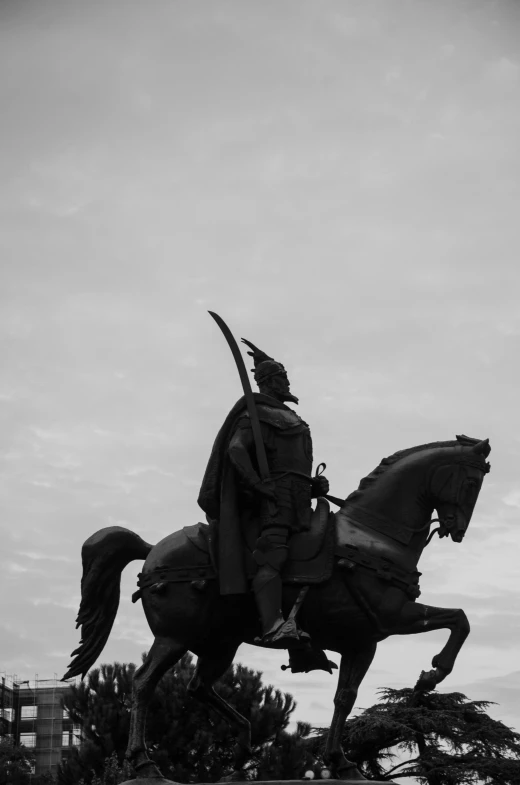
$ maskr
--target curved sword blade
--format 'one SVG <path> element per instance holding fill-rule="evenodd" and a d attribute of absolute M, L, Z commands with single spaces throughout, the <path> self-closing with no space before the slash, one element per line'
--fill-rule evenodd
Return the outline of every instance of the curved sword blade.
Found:
<path fill-rule="evenodd" d="M 232 352 L 238 371 L 246 401 L 247 408 L 251 421 L 260 477 L 263 481 L 269 479 L 269 470 L 265 448 L 262 437 L 260 422 L 258 416 L 256 405 L 249 377 L 242 354 L 236 341 L 229 328 L 219 315 L 212 311 L 208 311 L 220 328 Z"/>

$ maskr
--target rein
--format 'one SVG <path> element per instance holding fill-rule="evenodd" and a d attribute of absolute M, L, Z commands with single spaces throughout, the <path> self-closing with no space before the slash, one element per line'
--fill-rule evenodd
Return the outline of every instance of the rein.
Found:
<path fill-rule="evenodd" d="M 425 543 L 425 547 L 430 543 L 433 537 L 437 533 L 439 533 L 439 537 L 443 537 L 443 530 L 445 528 L 439 518 L 433 519 L 427 524 L 430 525 L 438 521 L 442 525 L 431 531 Z"/>
<path fill-rule="evenodd" d="M 352 520 L 358 526 L 365 526 L 389 537 L 406 546 L 408 546 L 413 535 L 425 531 L 434 523 L 438 522 L 441 524 L 439 528 L 430 533 L 424 547 L 431 541 L 432 537 L 435 532 L 440 532 L 440 537 L 444 536 L 444 532 L 450 528 L 438 518 L 428 520 L 425 524 L 417 528 L 394 520 L 386 516 L 376 513 L 365 508 L 360 505 L 353 505 L 342 513 Z"/>
<path fill-rule="evenodd" d="M 436 518 L 429 521 L 421 527 L 417 529 L 401 524 L 402 528 L 408 531 L 413 531 L 414 533 L 418 533 L 423 531 L 430 527 L 432 523 L 439 522 L 441 525 L 437 528 L 432 530 L 429 535 L 425 543 L 425 547 L 430 543 L 434 535 L 438 532 L 440 537 L 444 536 L 442 532 L 446 529 L 446 528 L 440 519 Z"/>

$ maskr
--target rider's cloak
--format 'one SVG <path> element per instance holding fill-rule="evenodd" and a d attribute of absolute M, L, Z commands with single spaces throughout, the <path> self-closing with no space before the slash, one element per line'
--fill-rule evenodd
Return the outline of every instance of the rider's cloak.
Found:
<path fill-rule="evenodd" d="M 247 404 L 244 396 L 237 401 L 230 411 L 216 437 L 208 462 L 198 497 L 198 503 L 209 519 L 218 521 L 218 550 L 220 594 L 241 594 L 249 591 L 244 564 L 240 514 L 238 499 L 238 477 L 229 457 L 228 448 L 240 419 L 247 415 Z M 253 393 L 260 419 L 267 424 L 272 420 L 272 409 L 281 409 L 291 413 L 296 420 L 300 419 L 292 409 L 276 399 L 261 393 Z"/>

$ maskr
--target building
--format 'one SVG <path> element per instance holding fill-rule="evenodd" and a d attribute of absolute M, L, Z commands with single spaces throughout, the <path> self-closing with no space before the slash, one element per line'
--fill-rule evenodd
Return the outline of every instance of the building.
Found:
<path fill-rule="evenodd" d="M 31 749 L 35 756 L 34 774 L 39 775 L 49 771 L 55 775 L 59 762 L 70 754 L 72 747 L 81 744 L 81 728 L 73 724 L 62 704 L 63 697 L 70 688 L 70 683 L 59 682 L 56 676 L 52 679 L 38 679 L 21 681 L 15 676 L 2 675 L 0 687 L 0 736 L 10 736 L 17 743 L 22 744 Z"/>

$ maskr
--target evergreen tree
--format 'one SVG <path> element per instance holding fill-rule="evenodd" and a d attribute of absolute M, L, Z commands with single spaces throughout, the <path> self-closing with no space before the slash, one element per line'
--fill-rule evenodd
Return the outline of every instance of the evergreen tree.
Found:
<path fill-rule="evenodd" d="M 170 671 L 165 675 L 158 686 L 150 708 L 147 736 L 155 748 L 153 756 L 166 777 L 179 781 L 215 781 L 231 773 L 233 769 L 234 748 L 236 744 L 236 730 L 210 709 L 189 697 L 187 687 L 195 668 L 189 653 Z M 303 729 L 292 735 L 286 731 L 296 704 L 291 695 L 262 684 L 262 674 L 239 664 L 229 669 L 214 686 L 217 692 L 251 722 L 252 756 L 245 766 L 249 776 L 254 777 L 259 765 L 265 774 L 264 779 L 276 779 L 283 766 L 274 749 L 281 744 L 292 749 L 293 769 L 286 762 L 285 767 L 293 779 L 300 777 L 300 770 L 311 756 L 303 742 Z"/>
<path fill-rule="evenodd" d="M 121 766 L 116 755 L 115 751 L 111 756 L 105 759 L 103 771 L 100 776 L 94 774 L 92 779 L 90 785 L 119 785 L 119 784 L 135 778 L 134 774 L 129 763 L 126 760 Z M 86 785 L 85 779 L 81 779 L 78 785 Z"/>
<path fill-rule="evenodd" d="M 367 778 L 389 780 L 395 777 L 412 777 L 424 785 L 518 785 L 520 781 L 520 735 L 499 721 L 493 719 L 485 712 L 491 701 L 471 701 L 462 693 L 416 692 L 409 688 L 397 690 L 387 688 L 379 691 L 381 701 L 346 722 L 343 744 L 347 757 L 354 761 Z M 317 730 L 322 740 L 314 743 L 315 751 L 322 750 L 326 730 Z M 396 764 L 396 750 L 404 760 Z"/>
<path fill-rule="evenodd" d="M 69 693 L 64 696 L 63 703 L 74 723 L 81 725 L 84 740 L 80 748 L 72 748 L 70 757 L 58 768 L 58 784 L 63 785 L 74 785 L 83 778 L 90 784 L 94 773 L 101 775 L 104 770 L 105 760 L 115 753 L 119 765 L 123 765 L 129 731 L 132 679 L 136 668 L 135 664 L 103 664 L 98 668 L 93 669 L 79 685 L 72 685 Z"/>
<path fill-rule="evenodd" d="M 29 785 L 31 771 L 34 764 L 34 757 L 31 751 L 23 745 L 16 744 L 10 737 L 0 737 L 0 785 Z"/>
<path fill-rule="evenodd" d="M 237 731 L 213 711 L 188 695 L 187 688 L 195 669 L 191 655 L 186 654 L 160 681 L 150 706 L 147 727 L 147 737 L 150 753 L 165 777 L 182 782 L 215 781 L 232 773 Z M 135 666 L 116 663 L 92 670 L 84 683 L 72 688 L 64 703 L 73 721 L 83 726 L 86 741 L 60 768 L 58 778 L 59 785 L 73 785 L 83 779 L 87 785 L 94 785 L 94 777 L 113 776 L 106 769 L 105 760 L 113 755 L 113 765 L 122 768 L 128 740 L 131 684 Z M 291 696 L 262 684 L 262 673 L 237 665 L 230 668 L 215 685 L 217 692 L 252 723 L 252 754 L 245 766 L 248 777 L 254 778 L 260 770 L 264 779 L 286 778 L 299 778 L 313 757 L 306 744 L 310 727 L 301 725 L 294 735 L 286 731 L 296 704 Z"/>
<path fill-rule="evenodd" d="M 296 733 L 279 732 L 271 744 L 264 745 L 252 767 L 255 779 L 260 780 L 280 780 L 301 779 L 305 771 L 309 769 L 316 769 L 316 759 L 309 744 L 311 731 L 311 726 L 306 723 L 298 722 Z"/>
<path fill-rule="evenodd" d="M 56 780 L 50 771 L 45 771 L 44 773 L 37 776 L 32 776 L 30 779 L 30 785 L 55 785 Z"/>

